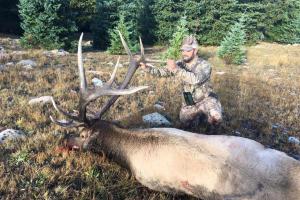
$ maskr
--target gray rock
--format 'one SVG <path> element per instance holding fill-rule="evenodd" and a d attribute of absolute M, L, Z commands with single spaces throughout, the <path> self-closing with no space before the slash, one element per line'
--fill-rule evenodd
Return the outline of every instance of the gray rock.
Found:
<path fill-rule="evenodd" d="M 299 145 L 300 143 L 300 142 L 299 138 L 290 136 L 288 139 L 288 142 L 294 144 Z"/>
<path fill-rule="evenodd" d="M 34 61 L 29 59 L 25 60 L 22 60 L 17 63 L 18 66 L 22 66 L 26 68 L 31 68 L 29 67 L 30 65 L 32 69 L 32 67 L 36 67 L 37 65 L 38 64 Z"/>
<path fill-rule="evenodd" d="M 159 104 L 155 104 L 154 107 L 155 109 L 160 110 L 165 110 L 165 107 L 164 106 Z"/>
<path fill-rule="evenodd" d="M 33 68 L 33 66 L 31 65 L 30 65 L 21 66 L 25 69 L 28 70 L 32 70 Z"/>
<path fill-rule="evenodd" d="M 59 50 L 52 50 L 51 53 L 58 56 L 64 56 L 69 55 L 69 52 L 66 51 L 62 49 L 57 49 Z"/>
<path fill-rule="evenodd" d="M 31 99 L 28 103 L 30 104 L 28 105 L 42 104 L 49 103 L 47 102 L 52 102 L 53 98 L 50 96 L 44 96 L 40 97 Z"/>
<path fill-rule="evenodd" d="M 0 64 L 0 71 L 4 70 L 5 69 L 5 65 Z"/>
<path fill-rule="evenodd" d="M 165 118 L 165 117 L 160 114 L 156 112 L 154 113 L 153 113 L 143 116 L 143 122 L 151 126 L 151 127 L 164 126 L 170 126 L 173 124 Z"/>
<path fill-rule="evenodd" d="M 10 67 L 14 65 L 14 63 L 13 62 L 9 62 L 5 64 L 6 67 Z"/>
<path fill-rule="evenodd" d="M 103 86 L 103 82 L 99 79 L 97 78 L 93 78 L 92 80 L 92 84 L 93 83 L 95 87 L 102 87 Z"/>
<path fill-rule="evenodd" d="M 25 136 L 24 132 L 17 130 L 11 129 L 7 129 L 1 132 L 0 133 L 0 144 L 4 142 L 6 140 L 12 140 L 21 139 L 25 138 Z"/>

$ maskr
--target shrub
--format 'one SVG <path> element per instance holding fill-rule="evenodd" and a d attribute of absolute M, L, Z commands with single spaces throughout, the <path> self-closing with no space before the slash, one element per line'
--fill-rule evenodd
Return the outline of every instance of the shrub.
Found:
<path fill-rule="evenodd" d="M 128 46 L 131 51 L 136 52 L 138 49 L 137 41 L 137 38 L 133 38 L 132 33 L 133 28 L 134 30 L 133 24 L 131 21 L 127 22 L 126 23 L 123 15 L 121 15 L 118 23 L 116 27 L 109 32 L 110 34 L 110 46 L 108 49 L 109 53 L 114 54 L 121 54 L 126 53 L 122 44 L 118 31 L 120 31 L 122 34 Z"/>
<path fill-rule="evenodd" d="M 75 23 L 74 18 L 70 9 L 68 0 L 20 0 L 18 7 L 19 7 L 19 12 L 21 19 L 21 27 L 24 31 L 23 37 L 21 39 L 21 43 L 24 47 L 31 48 L 38 48 L 55 49 L 60 48 L 71 49 L 76 46 L 73 44 L 74 38 L 74 33 L 77 29 Z"/>
<path fill-rule="evenodd" d="M 181 54 L 180 48 L 182 44 L 182 42 L 185 36 L 187 36 L 189 33 L 187 26 L 188 23 L 185 16 L 180 18 L 177 28 L 173 35 L 172 39 L 170 41 L 170 46 L 167 51 L 163 57 L 165 58 L 174 59 L 176 60 L 180 58 Z"/>
<path fill-rule="evenodd" d="M 244 28 L 245 17 L 243 16 L 231 29 L 227 35 L 221 43 L 221 45 L 219 48 L 217 53 L 219 57 L 224 59 L 226 63 L 240 64 L 244 62 L 245 60 L 245 51 L 243 47 L 245 43 L 245 38 L 246 36 Z"/>

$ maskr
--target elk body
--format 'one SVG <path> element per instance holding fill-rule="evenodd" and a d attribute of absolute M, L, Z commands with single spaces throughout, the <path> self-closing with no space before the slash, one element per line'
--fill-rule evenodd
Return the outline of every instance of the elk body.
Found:
<path fill-rule="evenodd" d="M 119 96 L 133 93 L 146 88 L 144 86 L 126 89 L 138 65 L 138 61 L 133 58 L 125 42 L 120 34 L 124 46 L 130 57 L 130 64 L 128 72 L 121 86 L 116 89 L 112 88 L 114 77 L 116 73 L 115 69 L 111 79 L 101 88 L 88 89 L 82 62 L 81 44 L 82 36 L 79 41 L 78 54 L 79 75 L 81 82 L 79 114 L 69 113 L 63 110 L 52 100 L 55 109 L 72 119 L 68 121 L 60 121 L 51 117 L 52 121 L 61 126 L 68 127 L 74 127 L 81 126 L 85 127 L 82 131 L 79 138 L 73 138 L 73 146 L 87 150 L 94 148 L 101 149 L 113 160 L 130 170 L 137 180 L 145 186 L 154 190 L 175 193 L 185 193 L 202 199 L 221 200 L 300 200 L 300 162 L 279 151 L 265 148 L 255 141 L 239 137 L 220 135 L 202 135 L 171 128 L 131 129 L 123 129 L 112 123 L 101 119 L 103 115 Z M 111 95 L 112 97 L 99 112 L 92 116 L 87 116 L 86 107 L 88 103 L 103 95 Z M 145 59 L 141 42 L 141 59 Z"/>

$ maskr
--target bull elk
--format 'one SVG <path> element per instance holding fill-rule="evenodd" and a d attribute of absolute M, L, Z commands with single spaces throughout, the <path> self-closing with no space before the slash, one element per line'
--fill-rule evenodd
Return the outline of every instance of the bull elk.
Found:
<path fill-rule="evenodd" d="M 118 64 L 116 66 L 109 81 L 101 87 L 88 88 L 82 58 L 82 34 L 79 40 L 78 49 L 78 63 L 80 82 L 80 97 L 78 114 L 66 112 L 52 100 L 53 107 L 71 120 L 67 121 L 59 120 L 50 117 L 53 122 L 64 127 L 83 127 L 79 137 L 73 138 L 73 145 L 78 148 L 88 150 L 96 147 L 105 153 L 116 162 L 130 170 L 139 182 L 150 189 L 172 193 L 185 193 L 202 199 L 219 200 L 295 200 L 300 199 L 300 162 L 277 150 L 266 148 L 261 144 L 249 139 L 239 137 L 222 135 L 207 135 L 197 134 L 173 128 L 125 129 L 102 119 L 104 114 L 117 99 L 121 95 L 128 95 L 147 88 L 146 86 L 127 88 L 140 62 L 145 61 L 144 50 L 140 39 L 141 59 L 134 59 L 121 34 L 120 35 L 123 44 L 130 59 L 129 68 L 121 85 L 115 88 L 113 86 Z M 110 95 L 111 97 L 97 114 L 87 116 L 87 104 L 104 95 Z"/>

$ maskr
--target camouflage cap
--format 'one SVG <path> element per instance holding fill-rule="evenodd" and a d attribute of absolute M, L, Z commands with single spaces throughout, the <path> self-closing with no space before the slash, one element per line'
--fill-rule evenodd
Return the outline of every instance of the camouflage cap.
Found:
<path fill-rule="evenodd" d="M 198 49 L 198 43 L 196 39 L 193 35 L 192 35 L 185 37 L 182 44 L 181 49 L 181 50 L 186 51 L 190 51 L 194 49 Z"/>

